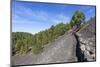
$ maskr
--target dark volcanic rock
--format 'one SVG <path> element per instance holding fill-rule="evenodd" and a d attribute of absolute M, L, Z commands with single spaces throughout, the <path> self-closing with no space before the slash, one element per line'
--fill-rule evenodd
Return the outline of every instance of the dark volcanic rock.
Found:
<path fill-rule="evenodd" d="M 79 38 L 80 43 L 80 47 L 84 55 L 84 58 L 88 61 L 95 61 L 96 59 L 96 55 L 95 57 L 96 53 L 95 54 L 96 50 L 96 37 L 95 39 L 96 35 L 95 33 L 96 33 L 95 29 L 96 31 L 95 27 L 96 29 L 95 24 L 95 18 L 93 18 L 87 22 L 85 26 L 86 27 L 81 30 L 81 32 L 80 30 L 77 34 Z"/>

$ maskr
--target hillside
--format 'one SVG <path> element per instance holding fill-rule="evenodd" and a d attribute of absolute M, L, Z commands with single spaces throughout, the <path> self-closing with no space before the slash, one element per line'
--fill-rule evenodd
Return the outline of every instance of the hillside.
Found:
<path fill-rule="evenodd" d="M 95 53 L 95 46 L 96 48 L 95 39 L 95 35 L 96 37 L 95 32 L 96 34 L 95 29 L 95 18 L 91 18 L 94 20 L 89 20 L 89 22 L 88 22 L 83 26 L 85 27 L 82 27 L 80 31 L 79 31 L 74 35 L 73 35 L 70 33 L 65 33 L 65 34 L 61 36 L 56 39 L 55 40 L 55 41 L 48 44 L 43 47 L 43 51 L 40 53 L 36 55 L 33 55 L 31 50 L 29 53 L 28 51 L 27 55 L 20 56 L 16 56 L 18 55 L 12 57 L 12 64 L 15 65 L 20 65 L 35 64 L 39 64 L 52 63 L 56 63 L 71 62 L 81 62 L 90 61 L 94 61 L 96 60 Z"/>
<path fill-rule="evenodd" d="M 32 55 L 32 53 L 31 52 L 24 56 L 18 56 L 20 57 L 16 56 L 15 56 L 12 58 L 14 66 L 15 64 L 18 65 L 33 64 L 39 64 L 50 63 L 54 63 L 69 62 L 73 62 L 77 61 L 77 58 L 75 54 L 76 54 L 75 50 L 76 52 L 76 44 L 77 44 L 76 40 L 74 36 L 70 34 L 66 35 L 66 34 L 62 36 L 58 38 L 58 39 L 51 43 L 47 44 L 44 48 L 42 53 L 36 55 Z M 25 61 L 26 60 L 28 61 Z"/>

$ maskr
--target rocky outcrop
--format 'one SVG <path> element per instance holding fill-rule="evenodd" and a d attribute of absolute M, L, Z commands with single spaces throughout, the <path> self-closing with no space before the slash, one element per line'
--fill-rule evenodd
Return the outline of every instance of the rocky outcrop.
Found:
<path fill-rule="evenodd" d="M 95 53 L 96 55 L 95 50 L 95 46 L 96 48 L 95 41 L 95 36 L 94 36 L 90 38 L 88 38 L 86 39 L 81 36 L 79 36 L 79 40 L 81 52 L 84 54 L 84 60 L 87 61 L 92 61 L 96 60 Z M 77 34 L 80 35 L 82 34 Z"/>
<path fill-rule="evenodd" d="M 13 56 L 12 59 L 12 65 L 20 65 L 35 64 L 41 64 L 56 63 L 72 62 L 78 62 L 91 61 L 95 61 L 96 59 L 96 40 L 95 36 L 96 38 L 95 25 L 95 19 L 91 19 L 93 20 L 88 21 L 82 29 L 74 35 L 70 33 L 66 33 L 63 35 L 59 37 L 54 41 L 48 44 L 43 47 L 43 52 L 40 53 L 36 55 L 33 55 L 31 51 L 26 54 L 27 55 L 21 56 Z"/>
<path fill-rule="evenodd" d="M 81 51 L 84 56 L 84 60 L 82 61 L 95 61 L 96 59 L 96 38 L 95 25 L 95 18 L 94 18 L 90 20 L 89 20 L 83 28 L 84 29 L 82 29 L 78 32 L 76 34 L 78 37 L 79 42 Z"/>
<path fill-rule="evenodd" d="M 36 55 L 33 55 L 32 52 L 29 53 L 23 56 L 13 56 L 12 59 L 12 64 L 15 65 L 20 65 L 35 64 L 44 64 L 53 63 L 57 63 L 72 62 L 77 62 L 76 52 L 76 48 L 77 42 L 75 36 L 71 34 L 63 34 L 65 35 L 61 36 L 55 40 L 55 41 L 44 46 L 43 50 L 44 51 Z"/>

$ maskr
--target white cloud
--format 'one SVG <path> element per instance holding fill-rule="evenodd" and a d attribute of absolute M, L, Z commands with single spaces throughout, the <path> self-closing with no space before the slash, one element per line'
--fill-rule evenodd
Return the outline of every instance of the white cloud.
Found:
<path fill-rule="evenodd" d="M 13 19 L 11 20 L 15 21 L 24 21 L 22 20 L 31 21 L 36 21 L 37 20 L 38 21 L 42 20 L 40 21 L 46 21 L 47 20 L 49 16 L 47 12 L 43 11 L 33 11 L 31 8 L 22 6 L 23 5 L 20 5 L 14 8 L 17 10 L 13 10 L 13 14 L 12 15 Z M 36 20 L 34 20 L 34 19 L 35 19 Z M 18 23 L 19 23 L 20 22 L 18 22 Z"/>
<path fill-rule="evenodd" d="M 70 21 L 70 17 L 68 17 L 62 14 L 60 14 L 56 15 L 56 18 L 51 21 L 57 24 L 62 22 L 65 23 Z"/>
<path fill-rule="evenodd" d="M 28 7 L 24 7 L 23 5 L 18 5 L 14 8 L 17 10 L 13 10 L 13 16 L 12 14 L 13 19 L 13 23 L 16 23 L 14 22 L 19 23 L 26 23 L 23 21 L 28 21 L 28 23 L 32 23 L 31 22 L 33 23 L 36 22 L 34 23 L 42 21 L 41 22 L 45 21 L 44 22 L 46 21 L 48 24 L 48 21 L 55 24 L 62 22 L 67 23 L 65 22 L 69 22 L 70 18 L 70 17 L 67 16 L 62 13 L 63 14 L 52 14 L 51 12 L 47 12 L 42 10 L 38 11 L 39 10 L 32 10 L 32 9 Z M 32 21 L 33 21 L 34 22 L 32 22 Z"/>
<path fill-rule="evenodd" d="M 53 19 L 52 22 L 56 24 L 61 23 L 61 20 L 55 19 Z"/>

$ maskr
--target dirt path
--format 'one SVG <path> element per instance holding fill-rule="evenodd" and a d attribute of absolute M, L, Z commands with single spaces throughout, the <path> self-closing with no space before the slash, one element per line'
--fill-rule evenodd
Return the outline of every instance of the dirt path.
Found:
<path fill-rule="evenodd" d="M 66 35 L 61 36 L 53 42 L 48 44 L 44 47 L 43 52 L 37 55 L 32 55 L 32 52 L 30 52 L 26 55 L 22 56 L 13 56 L 12 59 L 12 65 L 20 65 L 35 64 L 41 64 L 50 63 L 54 63 L 69 62 L 73 62 L 77 61 L 76 54 L 76 46 L 77 42 L 74 36 L 75 35 L 67 34 L 68 35 L 64 34 Z"/>

